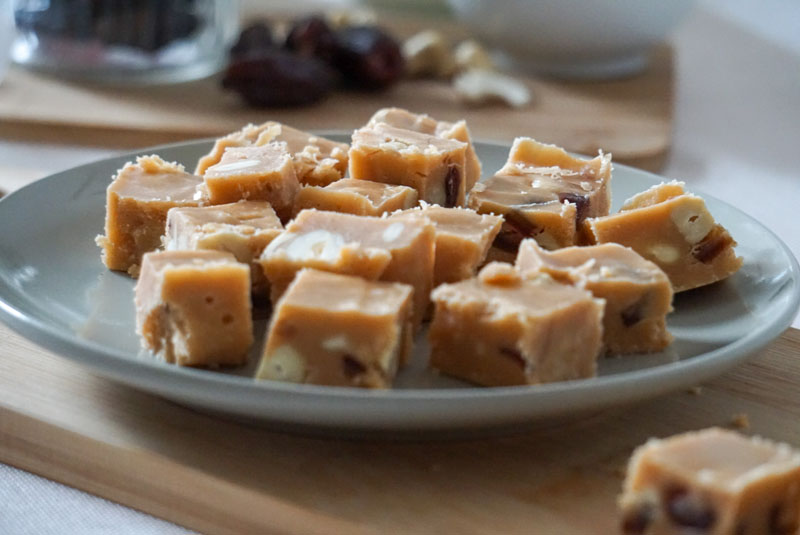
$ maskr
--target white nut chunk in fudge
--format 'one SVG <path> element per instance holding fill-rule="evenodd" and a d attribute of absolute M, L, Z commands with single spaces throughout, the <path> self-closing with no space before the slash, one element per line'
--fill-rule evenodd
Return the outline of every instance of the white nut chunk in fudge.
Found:
<path fill-rule="evenodd" d="M 297 178 L 301 184 L 324 185 L 342 178 L 347 170 L 348 145 L 290 127 L 274 121 L 270 121 L 259 125 L 247 125 L 242 129 L 217 140 L 210 153 L 199 159 L 195 173 L 202 176 L 208 168 L 219 163 L 226 149 L 230 147 L 238 147 L 259 146 L 274 142 L 284 142 L 292 158 Z"/>
<path fill-rule="evenodd" d="M 286 222 L 291 218 L 293 204 L 300 187 L 296 177 L 293 164 L 285 143 L 270 143 L 265 145 L 239 148 L 229 148 L 225 150 L 219 163 L 208 168 L 203 176 L 209 198 L 210 204 L 223 204 L 246 200 L 269 202 L 281 220 Z"/>
<path fill-rule="evenodd" d="M 630 248 L 611 243 L 593 246 L 563 248 L 555 251 L 545 251 L 534 240 L 526 239 L 521 244 L 515 266 L 523 273 L 546 273 L 558 281 L 588 290 L 595 296 L 606 301 L 603 323 L 605 352 L 612 355 L 661 351 L 672 342 L 672 337 L 666 327 L 666 316 L 672 309 L 673 292 L 668 277 L 656 264 L 646 260 Z"/>
<path fill-rule="evenodd" d="M 622 512 L 622 532 L 626 535 L 681 535 L 685 534 L 722 535 L 796 535 L 800 526 L 800 453 L 787 445 L 755 437 L 749 438 L 734 432 L 715 428 L 691 432 L 661 440 L 652 439 L 635 451 L 630 461 L 622 495 L 619 501 Z"/>
<path fill-rule="evenodd" d="M 273 303 L 277 300 L 301 268 L 313 268 L 331 272 L 354 275 L 370 280 L 379 280 L 409 284 L 414 288 L 414 325 L 419 327 L 429 302 L 429 294 L 432 287 L 435 245 L 435 229 L 428 220 L 399 221 L 387 218 L 364 217 L 334 212 L 304 210 L 286 227 L 286 231 L 266 248 L 260 260 L 265 274 L 270 281 Z"/>
<path fill-rule="evenodd" d="M 385 108 L 378 110 L 370 119 L 367 126 L 373 126 L 379 123 L 385 123 L 391 126 L 436 136 L 445 139 L 457 140 L 467 144 L 465 156 L 465 190 L 467 194 L 480 179 L 482 167 L 474 147 L 466 121 L 462 120 L 451 122 L 437 120 L 425 114 L 417 114 L 401 108 Z"/>
<path fill-rule="evenodd" d="M 362 278 L 307 269 L 299 273 L 276 306 L 271 322 L 256 378 L 310 384 L 378 388 L 390 388 L 400 363 L 408 359 L 412 335 L 411 316 L 413 288 L 404 284 L 367 281 Z"/>
<path fill-rule="evenodd" d="M 347 178 L 339 180 L 323 187 L 317 186 L 306 186 L 301 189 L 296 198 L 294 206 L 295 215 L 305 209 L 314 209 L 346 213 L 365 216 L 379 216 L 386 213 L 409 208 L 417 204 L 418 196 L 416 190 L 409 187 L 386 184 L 364 180 L 351 179 Z"/>
<path fill-rule="evenodd" d="M 168 210 L 174 207 L 198 206 L 203 200 L 198 188 L 203 183 L 201 178 L 185 172 L 183 166 L 176 163 L 168 163 L 157 156 L 138 157 L 135 163 L 128 162 L 116 175 L 107 189 L 105 236 L 98 236 L 96 241 L 103 250 L 102 259 L 106 266 L 113 270 L 126 271 L 135 276 L 138 272 L 142 256 L 161 247 Z"/>
<path fill-rule="evenodd" d="M 466 192 L 465 168 L 467 144 L 457 140 L 445 139 L 432 135 L 391 126 L 385 123 L 377 123 L 355 131 L 352 137 L 352 143 L 349 154 L 349 171 L 352 178 L 406 186 L 416 189 L 421 200 L 446 207 L 463 206 Z"/>
<path fill-rule="evenodd" d="M 429 335 L 431 349 L 430 366 L 442 372 L 480 385 L 491 386 L 524 385 L 593 377 L 596 372 L 596 361 L 601 349 L 603 301 L 595 298 L 587 291 L 554 282 L 545 275 L 535 279 L 524 279 L 512 266 L 502 263 L 490 263 L 481 270 L 478 277 L 453 284 L 442 284 L 431 293 L 435 308 Z"/>
<path fill-rule="evenodd" d="M 421 207 L 397 212 L 391 215 L 390 219 L 424 218 L 431 222 L 435 229 L 435 249 L 434 286 L 455 282 L 475 276 L 478 267 L 485 261 L 488 251 L 502 224 L 502 218 L 498 216 L 483 214 L 464 208 L 445 208 L 438 206 L 425 204 Z"/>
<path fill-rule="evenodd" d="M 250 291 L 250 272 L 249 267 L 236 261 L 233 255 L 217 251 L 163 251 L 148 253 L 144 256 L 141 272 L 135 291 L 137 333 L 141 336 L 143 345 L 167 362 L 185 366 L 203 366 L 212 367 L 244 364 L 253 339 Z"/>
<path fill-rule="evenodd" d="M 283 231 L 283 226 L 269 203 L 253 201 L 240 201 L 236 203 L 211 206 L 182 208 L 174 208 L 168 211 L 164 244 L 166 250 L 216 250 L 233 254 L 238 261 L 250 266 L 252 287 L 254 295 L 267 295 L 269 286 L 261 267 L 257 261 L 268 244 Z"/>
<path fill-rule="evenodd" d="M 620 212 L 609 216 L 588 219 L 584 222 L 586 234 L 594 243 L 618 243 L 631 248 L 644 257 L 658 265 L 668 276 L 676 293 L 709 284 L 725 279 L 737 271 L 742 266 L 742 258 L 736 256 L 734 249 L 736 243 L 725 228 L 715 221 L 702 198 L 685 192 L 682 182 L 672 182 L 655 186 L 633 197 L 625 202 Z"/>
<path fill-rule="evenodd" d="M 497 258 L 513 260 L 521 240 L 528 237 L 536 239 L 542 247 L 550 250 L 584 243 L 578 232 L 585 218 L 608 215 L 610 203 L 611 156 L 603 153 L 590 160 L 573 157 L 560 147 L 539 143 L 529 138 L 517 138 L 511 148 L 507 163 L 491 178 L 475 187 L 469 197 L 469 207 L 481 213 L 492 213 L 504 216 L 505 223 L 495 242 L 495 248 L 507 254 L 498 254 Z"/>

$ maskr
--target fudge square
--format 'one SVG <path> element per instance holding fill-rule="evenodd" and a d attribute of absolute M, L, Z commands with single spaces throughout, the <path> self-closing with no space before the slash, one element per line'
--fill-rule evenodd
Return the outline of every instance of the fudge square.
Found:
<path fill-rule="evenodd" d="M 309 269 L 304 269 L 299 273 L 275 308 L 256 378 L 301 383 L 376 388 L 390 388 L 400 362 L 407 360 L 412 341 L 411 311 L 413 288 L 405 284 L 367 281 L 362 278 Z"/>
<path fill-rule="evenodd" d="M 515 266 L 523 273 L 546 273 L 558 281 L 588 290 L 596 297 L 605 299 L 606 303 L 603 321 L 603 340 L 606 353 L 615 355 L 620 354 L 653 352 L 662 350 L 671 343 L 672 337 L 666 328 L 666 316 L 672 309 L 673 292 L 668 277 L 657 265 L 644 259 L 631 249 L 612 243 L 593 246 L 563 248 L 555 251 L 545 251 L 534 240 L 526 239 L 521 244 Z"/>
<path fill-rule="evenodd" d="M 219 163 L 226 149 L 232 147 L 260 146 L 273 142 L 285 142 L 294 164 L 295 172 L 300 184 L 325 185 L 342 178 L 347 170 L 348 160 L 348 144 L 340 143 L 275 122 L 270 121 L 257 126 L 251 124 L 216 141 L 210 153 L 199 160 L 195 173 L 202 176 L 210 166 Z"/>
<path fill-rule="evenodd" d="M 523 385 L 592 377 L 596 372 L 596 360 L 601 349 L 603 301 L 595 298 L 587 291 L 557 283 L 545 275 L 531 280 L 522 278 L 512 266 L 498 262 L 489 264 L 482 269 L 477 278 L 440 286 L 431 293 L 435 308 L 429 334 L 431 349 L 430 366 L 444 373 L 485 386 Z"/>
<path fill-rule="evenodd" d="M 467 194 L 481 178 L 481 164 L 471 140 L 470 134 L 465 121 L 461 120 L 454 123 L 437 120 L 425 114 L 416 114 L 400 108 L 384 108 L 377 111 L 368 122 L 368 126 L 373 126 L 378 123 L 385 123 L 395 127 L 419 132 L 447 139 L 451 139 L 467 143 L 465 158 L 465 190 Z"/>
<path fill-rule="evenodd" d="M 254 294 L 267 294 L 269 286 L 257 261 L 267 245 L 283 231 L 283 226 L 269 203 L 253 201 L 240 201 L 236 203 L 201 207 L 173 208 L 168 211 L 164 244 L 166 250 L 216 250 L 233 254 L 237 260 L 251 267 L 251 280 Z"/>
<path fill-rule="evenodd" d="M 294 199 L 300 188 L 290 156 L 284 143 L 270 143 L 260 146 L 226 149 L 219 163 L 208 168 L 203 177 L 211 204 L 224 204 L 241 200 L 268 201 L 283 222 L 291 218 Z"/>
<path fill-rule="evenodd" d="M 414 287 L 414 325 L 418 327 L 427 308 L 433 279 L 435 244 L 435 229 L 428 220 L 395 220 L 305 209 L 286 227 L 286 231 L 269 245 L 262 255 L 260 262 L 270 283 L 273 302 L 280 296 L 299 270 L 308 267 L 345 274 L 357 275 L 367 279 L 405 283 Z"/>
<path fill-rule="evenodd" d="M 713 428 L 662 439 L 652 439 L 636 450 L 630 460 L 623 493 L 619 501 L 622 512 L 622 532 L 628 535 L 684 534 L 737 535 L 796 535 L 800 526 L 800 453 L 785 445 L 756 437 L 748 438 L 735 432 Z"/>
<path fill-rule="evenodd" d="M 183 366 L 203 366 L 212 367 L 243 364 L 253 340 L 250 291 L 250 269 L 239 262 L 229 252 L 205 251 L 167 251 L 146 253 L 143 260 L 141 274 L 135 288 L 135 297 L 137 332 L 142 338 L 143 345 L 165 361 Z"/>
<path fill-rule="evenodd" d="M 425 204 L 421 207 L 397 212 L 391 215 L 391 219 L 424 218 L 433 223 L 435 230 L 435 244 L 434 287 L 443 283 L 456 282 L 474 276 L 479 265 L 483 264 L 489 249 L 503 222 L 502 217 L 480 213 L 464 208 L 448 208 Z"/>
<path fill-rule="evenodd" d="M 301 189 L 296 198 L 294 205 L 295 214 L 305 209 L 315 209 L 339 212 L 365 216 L 379 216 L 385 213 L 410 208 L 417 204 L 418 195 L 416 190 L 409 187 L 386 184 L 364 180 L 352 179 L 347 178 L 339 180 L 323 187 L 317 186 L 306 186 Z"/>
<path fill-rule="evenodd" d="M 174 207 L 198 206 L 203 200 L 198 188 L 202 183 L 202 178 L 186 173 L 181 164 L 164 162 L 158 155 L 138 157 L 135 163 L 129 162 L 119 171 L 107 189 L 105 235 L 97 237 L 96 242 L 103 249 L 102 260 L 109 269 L 129 272 L 133 276 L 137 275 L 142 256 L 161 247 L 168 210 Z"/>
<path fill-rule="evenodd" d="M 352 178 L 406 186 L 416 189 L 421 200 L 447 207 L 464 206 L 466 183 L 465 179 L 466 143 L 394 127 L 384 123 L 378 123 L 355 131 L 352 137 L 352 143 L 349 154 L 349 171 Z"/>
<path fill-rule="evenodd" d="M 644 257 L 658 265 L 668 276 L 676 293 L 710 284 L 728 277 L 737 271 L 742 265 L 742 258 L 736 256 L 734 249 L 736 243 L 725 228 L 717 224 L 707 208 L 703 199 L 684 191 L 683 183 L 672 182 L 655 186 L 627 200 L 619 213 L 608 216 L 588 219 L 584 222 L 586 234 L 593 243 L 616 242 L 631 248 Z"/>

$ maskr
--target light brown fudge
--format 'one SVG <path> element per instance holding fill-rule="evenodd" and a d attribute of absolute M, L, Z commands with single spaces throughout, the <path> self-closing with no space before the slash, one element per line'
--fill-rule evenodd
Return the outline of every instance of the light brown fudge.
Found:
<path fill-rule="evenodd" d="M 290 127 L 274 121 L 270 121 L 257 126 L 251 124 L 216 141 L 210 153 L 199 160 L 195 173 L 202 176 L 208 168 L 219 163 L 226 149 L 232 147 L 260 146 L 273 142 L 285 142 L 294 164 L 295 172 L 300 184 L 325 185 L 343 177 L 347 170 L 348 160 L 348 145 Z"/>
<path fill-rule="evenodd" d="M 657 265 L 643 258 L 631 249 L 612 243 L 593 246 L 565 248 L 550 252 L 543 249 L 533 240 L 526 239 L 521 244 L 515 266 L 523 273 L 546 273 L 558 281 L 590 291 L 593 295 L 606 301 L 603 323 L 603 340 L 606 353 L 614 355 L 660 351 L 670 344 L 673 338 L 666 328 L 666 316 L 672 309 L 673 292 L 668 277 Z"/>
<path fill-rule="evenodd" d="M 635 451 L 630 461 L 623 494 L 619 501 L 622 512 L 622 533 L 629 535 L 678 535 L 692 533 L 714 535 L 795 535 L 800 527 L 800 453 L 789 446 L 756 437 L 749 438 L 731 431 L 711 428 L 696 432 L 690 432 L 664 439 L 652 439 Z"/>
<path fill-rule="evenodd" d="M 349 154 L 349 171 L 352 178 L 406 186 L 416 189 L 421 200 L 447 207 L 464 206 L 466 183 L 465 179 L 466 143 L 391 126 L 385 123 L 378 123 L 355 131 L 352 137 L 352 143 Z"/>
<path fill-rule="evenodd" d="M 728 277 L 737 271 L 742 265 L 742 258 L 736 256 L 734 249 L 736 243 L 725 228 L 715 222 L 702 198 L 685 192 L 681 183 L 674 182 L 656 186 L 628 200 L 619 213 L 603 217 L 586 219 L 585 224 L 586 234 L 595 243 L 615 242 L 631 248 L 644 257 L 658 265 L 668 276 L 675 292 L 679 292 L 710 284 Z"/>
<path fill-rule="evenodd" d="M 412 341 L 411 311 L 413 289 L 406 284 L 367 281 L 362 278 L 309 269 L 300 271 L 275 308 L 256 378 L 310 384 L 378 388 L 390 388 L 400 363 L 408 359 Z"/>
<path fill-rule="evenodd" d="M 147 253 L 143 258 L 141 274 L 135 289 L 137 332 L 142 338 L 142 344 L 167 362 L 185 366 L 201 366 L 212 367 L 244 364 L 253 339 L 250 291 L 250 270 L 229 253 L 203 250 L 199 251 L 164 251 Z"/>
<path fill-rule="evenodd" d="M 447 139 L 451 139 L 467 143 L 465 167 L 465 190 L 467 194 L 480 179 L 482 167 L 472 142 L 469 130 L 464 120 L 454 122 L 439 121 L 425 114 L 417 114 L 401 108 L 384 108 L 377 111 L 368 122 L 368 126 L 372 126 L 378 123 L 385 123 L 395 127 L 419 132 Z"/>
<path fill-rule="evenodd" d="M 185 172 L 182 165 L 175 163 L 168 163 L 155 155 L 136 158 L 136 163 L 127 163 L 117 174 L 107 189 L 105 235 L 97 237 L 96 242 L 103 250 L 102 259 L 106 266 L 112 270 L 127 271 L 135 277 L 138 273 L 142 256 L 161 247 L 168 210 L 175 207 L 199 206 L 205 200 L 198 188 L 202 183 L 202 178 Z"/>
<path fill-rule="evenodd" d="M 485 386 L 524 385 L 592 377 L 596 372 L 596 361 L 601 349 L 603 301 L 595 298 L 587 291 L 558 283 L 544 275 L 534 279 L 523 278 L 511 265 L 492 262 L 483 268 L 478 277 L 452 284 L 441 285 L 432 292 L 435 311 L 429 334 L 431 349 L 430 366 L 444 373 Z"/>
<path fill-rule="evenodd" d="M 455 282 L 475 276 L 477 268 L 484 262 L 488 251 L 504 220 L 498 216 L 483 214 L 464 208 L 445 208 L 438 206 L 425 204 L 421 207 L 393 213 L 389 218 L 427 218 L 435 227 L 435 247 L 434 286 Z"/>
<path fill-rule="evenodd" d="M 417 204 L 418 195 L 416 190 L 410 187 L 384 184 L 365 180 L 351 179 L 347 178 L 339 180 L 323 187 L 315 186 L 306 186 L 301 189 L 296 198 L 294 205 L 295 214 L 305 209 L 314 209 L 339 212 L 365 216 L 379 216 L 385 213 L 410 208 Z"/>
<path fill-rule="evenodd" d="M 215 250 L 232 253 L 238 261 L 250 266 L 253 295 L 268 295 L 269 285 L 260 265 L 257 261 L 267 245 L 283 231 L 283 226 L 269 203 L 253 201 L 240 201 L 236 203 L 211 206 L 183 208 L 174 208 L 168 211 L 164 244 L 166 250 Z"/>
<path fill-rule="evenodd" d="M 226 149 L 219 163 L 208 168 L 203 177 L 211 204 L 223 204 L 246 200 L 269 202 L 282 221 L 288 221 L 291 217 L 294 200 L 300 188 L 291 158 L 284 143 L 271 143 L 258 146 Z"/>
<path fill-rule="evenodd" d="M 270 282 L 273 303 L 279 298 L 299 270 L 303 268 L 314 268 L 332 272 L 361 276 L 366 279 L 406 283 L 414 288 L 414 324 L 418 327 L 426 310 L 433 281 L 435 231 L 431 222 L 419 220 L 403 221 L 305 209 L 286 227 L 286 231 L 266 248 L 260 260 L 265 273 Z"/>

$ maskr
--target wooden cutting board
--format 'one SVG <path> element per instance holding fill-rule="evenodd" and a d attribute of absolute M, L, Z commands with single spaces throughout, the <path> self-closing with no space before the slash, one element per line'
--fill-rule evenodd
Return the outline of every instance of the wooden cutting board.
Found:
<path fill-rule="evenodd" d="M 361 125 L 380 107 L 399 106 L 444 119 L 466 118 L 475 138 L 509 142 L 516 136 L 530 136 L 586 154 L 594 154 L 600 148 L 612 153 L 616 161 L 656 171 L 662 166 L 671 142 L 673 93 L 673 58 L 671 49 L 665 45 L 653 52 L 651 66 L 641 75 L 623 80 L 599 82 L 567 82 L 527 79 L 536 101 L 528 107 L 519 110 L 497 105 L 469 109 L 461 105 L 446 82 L 418 80 L 402 82 L 386 93 L 338 93 L 320 104 L 298 109 L 256 110 L 244 107 L 235 96 L 221 91 L 217 78 L 164 87 L 107 87 L 77 83 L 13 68 L 0 88 L 0 137 L 40 141 L 81 143 L 118 147 L 141 147 L 194 138 L 217 136 L 238 129 L 245 124 L 276 120 L 306 129 L 352 129 Z"/>
<path fill-rule="evenodd" d="M 219 419 L 93 376 L 86 370 L 33 345 L 0 325 L 0 461 L 7 463 L 161 517 L 206 534 L 331 533 L 534 533 L 566 535 L 610 534 L 616 532 L 615 500 L 631 450 L 651 436 L 663 436 L 713 425 L 727 426 L 747 415 L 753 432 L 800 446 L 800 361 L 800 331 L 791 329 L 753 360 L 694 391 L 680 391 L 630 407 L 611 410 L 577 420 L 549 422 L 507 437 L 431 442 L 360 441 L 293 436 Z"/>

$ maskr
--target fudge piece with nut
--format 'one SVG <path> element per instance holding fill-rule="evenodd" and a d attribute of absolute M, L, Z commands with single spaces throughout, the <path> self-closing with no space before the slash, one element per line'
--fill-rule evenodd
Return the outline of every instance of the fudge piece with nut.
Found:
<path fill-rule="evenodd" d="M 710 284 L 728 277 L 737 271 L 742 265 L 742 260 L 734 251 L 735 242 L 726 229 L 715 221 L 702 198 L 685 192 L 682 183 L 673 182 L 658 185 L 633 197 L 625 202 L 619 213 L 603 217 L 588 219 L 584 222 L 586 234 L 593 243 L 615 242 L 631 248 L 660 267 L 668 276 L 675 292 L 679 292 Z"/>
<path fill-rule="evenodd" d="M 236 203 L 200 207 L 174 208 L 168 211 L 164 244 L 166 250 L 216 250 L 233 254 L 239 262 L 249 265 L 251 269 L 251 279 L 254 295 L 268 295 L 268 283 L 257 260 L 267 245 L 283 231 L 283 226 L 269 203 L 253 201 L 241 201 Z"/>
<path fill-rule="evenodd" d="M 339 212 L 365 216 L 379 216 L 385 213 L 410 208 L 417 203 L 418 196 L 416 190 L 409 187 L 385 184 L 376 182 L 348 178 L 339 180 L 323 187 L 317 186 L 306 186 L 301 189 L 296 198 L 294 206 L 295 215 L 305 209 L 314 209 Z"/>
<path fill-rule="evenodd" d="M 421 207 L 397 212 L 391 215 L 391 219 L 423 218 L 431 222 L 435 229 L 435 247 L 434 286 L 446 283 L 460 281 L 474 276 L 478 267 L 484 262 L 488 251 L 502 224 L 502 217 L 478 213 L 470 209 L 462 208 L 448 208 L 425 204 Z"/>
<path fill-rule="evenodd" d="M 478 384 L 488 386 L 523 385 L 592 377 L 596 372 L 596 360 L 601 349 L 604 300 L 595 298 L 587 291 L 555 282 L 544 274 L 535 279 L 523 278 L 510 264 L 490 263 L 481 270 L 478 277 L 451 284 L 442 284 L 431 293 L 435 308 L 429 335 L 431 351 L 430 365 L 441 372 Z"/>
<path fill-rule="evenodd" d="M 203 197 L 198 188 L 202 183 L 202 179 L 186 172 L 180 164 L 166 162 L 157 156 L 144 156 L 137 158 L 136 163 L 129 162 L 119 171 L 107 189 L 105 235 L 97 237 L 96 242 L 103 249 L 102 260 L 109 269 L 129 272 L 133 277 L 138 274 L 142 256 L 146 253 L 160 248 L 168 210 L 175 207 L 197 206 L 203 202 Z"/>
<path fill-rule="evenodd" d="M 211 204 L 222 204 L 236 202 L 240 200 L 268 201 L 282 221 L 287 221 L 291 218 L 294 199 L 300 188 L 286 144 L 281 142 L 258 146 L 226 149 L 219 163 L 208 168 L 203 177 Z"/>
<path fill-rule="evenodd" d="M 250 291 L 250 269 L 228 253 L 204 250 L 200 251 L 167 251 L 147 253 L 143 259 L 141 273 L 135 289 L 136 320 L 137 332 L 142 338 L 143 345 L 165 361 L 183 366 L 202 366 L 213 367 L 244 364 L 253 339 Z"/>
<path fill-rule="evenodd" d="M 633 250 L 614 243 L 582 247 L 570 247 L 552 251 L 543 250 L 534 240 L 526 239 L 521 244 L 515 266 L 524 273 L 546 273 L 558 281 L 588 290 L 596 297 L 604 299 L 606 303 L 603 321 L 603 340 L 606 353 L 611 354 L 639 353 L 660 351 L 670 344 L 672 337 L 666 328 L 666 316 L 672 309 L 671 305 L 673 293 L 668 277 L 657 265 L 643 258 Z"/>
<path fill-rule="evenodd" d="M 352 178 L 411 187 L 417 190 L 420 199 L 432 204 L 438 204 L 446 207 L 463 206 L 466 192 L 465 167 L 467 144 L 462 142 L 391 126 L 385 123 L 377 123 L 355 131 L 352 137 L 352 143 L 349 154 L 349 171 Z"/>
<path fill-rule="evenodd" d="M 663 439 L 652 439 L 635 451 L 630 461 L 622 495 L 619 501 L 622 512 L 622 532 L 626 535 L 708 534 L 713 535 L 795 535 L 800 527 L 800 453 L 787 445 L 755 437 L 749 438 L 731 431 L 712 428 Z"/>
<path fill-rule="evenodd" d="M 300 271 L 275 308 L 256 378 L 310 384 L 378 388 L 389 388 L 400 363 L 407 360 L 412 341 L 411 311 L 413 289 L 406 284 L 367 281 L 362 278 L 309 269 Z"/>
<path fill-rule="evenodd" d="M 414 287 L 414 322 L 419 326 L 428 304 L 433 280 L 435 233 L 433 225 L 426 220 L 396 220 L 388 218 L 364 217 L 334 212 L 304 210 L 287 226 L 285 232 L 271 243 L 263 252 L 260 262 L 270 283 L 273 302 L 277 300 L 301 268 L 314 268 L 326 271 L 360 276 L 366 279 L 405 283 Z"/>
<path fill-rule="evenodd" d="M 480 179 L 481 175 L 481 164 L 471 140 L 470 134 L 465 121 L 461 120 L 453 123 L 437 120 L 425 114 L 416 114 L 400 108 L 384 108 L 379 110 L 370 118 L 368 125 L 372 126 L 378 123 L 385 123 L 395 127 L 419 132 L 447 139 L 451 139 L 467 143 L 465 167 L 465 189 L 467 194 Z"/>
<path fill-rule="evenodd" d="M 247 125 L 241 130 L 218 139 L 210 152 L 199 160 L 195 173 L 202 176 L 208 168 L 219 163 L 226 149 L 232 147 L 260 146 L 273 142 L 284 142 L 292 158 L 297 178 L 301 184 L 324 185 L 342 178 L 347 170 L 348 145 L 330 140 L 326 138 L 305 132 L 274 121 L 270 121 L 259 125 Z"/>

